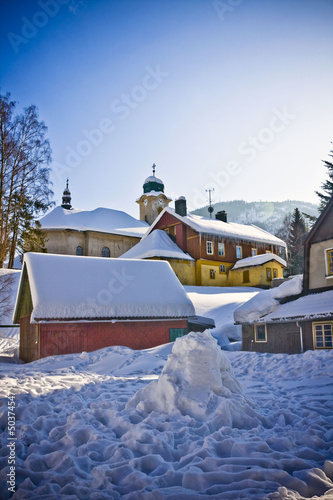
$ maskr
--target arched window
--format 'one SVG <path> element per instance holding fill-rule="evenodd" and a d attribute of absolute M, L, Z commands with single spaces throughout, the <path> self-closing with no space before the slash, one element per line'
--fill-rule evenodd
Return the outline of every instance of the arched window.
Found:
<path fill-rule="evenodd" d="M 83 250 L 82 246 L 77 246 L 76 249 L 76 255 L 78 256 L 82 256 L 83 254 Z"/>
<path fill-rule="evenodd" d="M 110 249 L 107 247 L 103 247 L 102 250 L 101 254 L 103 258 L 104 257 L 110 257 Z"/>

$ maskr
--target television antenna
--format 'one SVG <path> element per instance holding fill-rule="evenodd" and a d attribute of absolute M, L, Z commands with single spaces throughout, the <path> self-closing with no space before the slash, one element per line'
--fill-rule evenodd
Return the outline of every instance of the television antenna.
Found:
<path fill-rule="evenodd" d="M 214 192 L 214 188 L 209 188 L 211 189 L 206 189 L 206 192 L 210 193 L 209 194 L 209 204 L 208 211 L 210 215 L 210 218 L 212 218 L 212 214 L 214 211 L 214 207 L 213 209 L 212 204 L 211 193 Z"/>

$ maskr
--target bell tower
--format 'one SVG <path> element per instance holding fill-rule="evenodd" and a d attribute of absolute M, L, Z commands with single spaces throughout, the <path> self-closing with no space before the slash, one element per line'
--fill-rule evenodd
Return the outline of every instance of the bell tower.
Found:
<path fill-rule="evenodd" d="M 61 206 L 62 208 L 70 210 L 72 208 L 71 201 L 71 193 L 68 186 L 69 181 L 67 178 L 66 187 L 63 193 L 62 202 Z"/>
<path fill-rule="evenodd" d="M 149 176 L 144 182 L 143 187 L 143 193 L 140 198 L 136 200 L 140 207 L 140 220 L 146 221 L 150 226 L 165 207 L 167 207 L 172 200 L 164 194 L 164 185 L 163 181 L 155 176 L 156 167 L 155 162 L 152 167 L 153 175 Z"/>

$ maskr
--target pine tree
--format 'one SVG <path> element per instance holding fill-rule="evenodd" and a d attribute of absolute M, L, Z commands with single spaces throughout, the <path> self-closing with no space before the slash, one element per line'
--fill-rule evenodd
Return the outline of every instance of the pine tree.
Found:
<path fill-rule="evenodd" d="M 320 203 L 319 210 L 321 212 L 325 209 L 326 205 L 333 195 L 333 163 L 329 162 L 330 161 L 323 160 L 323 162 L 325 166 L 328 170 L 328 179 L 324 182 L 322 183 L 321 187 L 324 192 L 324 193 L 317 191 L 316 192 L 320 199 Z M 331 150 L 329 156 L 333 158 L 333 150 Z"/>
<path fill-rule="evenodd" d="M 303 217 L 298 208 L 295 208 L 292 216 L 290 230 L 289 252 L 290 254 L 290 271 L 292 275 L 298 274 L 302 274 L 304 267 L 304 249 L 303 244 L 307 230 L 305 222 Z"/>
<path fill-rule="evenodd" d="M 4 96 L 0 95 L 0 267 L 4 266 L 5 259 L 9 259 L 8 264 L 9 269 L 13 266 L 14 258 L 18 248 L 23 249 L 22 237 L 27 236 L 38 238 L 38 228 L 35 221 L 40 213 L 44 213 L 53 203 L 50 201 L 53 193 L 50 187 L 49 174 L 50 170 L 48 166 L 51 160 L 51 150 L 49 142 L 45 137 L 47 128 L 43 122 L 39 122 L 37 108 L 32 105 L 25 109 L 21 114 L 14 116 L 15 102 L 10 100 L 10 93 Z M 39 243 L 43 248 L 43 241 Z"/>

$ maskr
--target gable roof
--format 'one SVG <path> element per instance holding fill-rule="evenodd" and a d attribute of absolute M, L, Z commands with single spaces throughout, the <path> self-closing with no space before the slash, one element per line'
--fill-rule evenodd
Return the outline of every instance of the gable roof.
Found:
<path fill-rule="evenodd" d="M 333 206 L 333 195 L 325 207 L 325 208 L 321 213 L 317 220 L 315 222 L 311 229 L 307 235 L 304 241 L 304 246 L 307 246 L 314 236 L 332 208 Z"/>
<path fill-rule="evenodd" d="M 323 319 L 333 317 L 333 289 L 325 292 L 306 295 L 297 299 L 281 305 L 273 312 L 261 318 L 258 322 L 270 323 L 275 322 L 285 322 L 301 320 L 301 321 L 308 320 Z"/>
<path fill-rule="evenodd" d="M 235 270 L 239 268 L 251 267 L 255 266 L 259 266 L 271 261 L 275 261 L 282 265 L 284 267 L 288 266 L 287 265 L 286 261 L 277 255 L 272 253 L 267 253 L 265 254 L 261 254 L 238 260 L 232 268 L 231 270 Z"/>
<path fill-rule="evenodd" d="M 191 256 L 183 252 L 180 248 L 169 236 L 165 231 L 159 230 L 155 230 L 129 250 L 122 255 L 121 258 L 128 259 L 146 259 L 156 257 L 168 258 L 186 260 L 194 260 Z"/>
<path fill-rule="evenodd" d="M 20 315 L 20 295 L 22 291 L 22 280 L 28 278 L 29 282 L 33 309 L 31 317 L 31 321 L 72 320 L 94 320 L 148 318 L 177 318 L 195 315 L 194 307 L 168 262 L 162 261 L 135 260 L 61 255 L 37 253 L 28 253 L 24 255 L 23 271 L 14 314 L 14 323 L 18 322 Z"/>
<path fill-rule="evenodd" d="M 230 222 L 225 222 L 215 219 L 209 219 L 197 215 L 189 214 L 186 216 L 181 216 L 175 212 L 175 210 L 167 206 L 156 219 L 147 232 L 146 235 L 150 234 L 156 225 L 166 212 L 168 213 L 190 227 L 195 231 L 201 234 L 208 234 L 214 236 L 219 236 L 232 239 L 249 241 L 277 245 L 282 247 L 286 247 L 286 243 L 280 239 L 266 231 L 254 225 L 247 225 Z"/>
<path fill-rule="evenodd" d="M 68 210 L 58 206 L 39 220 L 43 229 L 54 230 L 70 229 L 78 231 L 93 231 L 142 238 L 150 226 L 145 222 L 134 218 L 128 214 L 122 211 L 105 208 L 100 208 L 90 211 L 75 209 Z"/>

